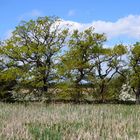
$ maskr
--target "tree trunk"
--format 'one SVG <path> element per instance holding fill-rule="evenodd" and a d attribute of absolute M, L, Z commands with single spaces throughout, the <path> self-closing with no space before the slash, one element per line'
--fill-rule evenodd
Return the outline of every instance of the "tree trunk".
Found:
<path fill-rule="evenodd" d="M 140 104 L 140 88 L 139 86 L 136 92 L 136 104 Z"/>
<path fill-rule="evenodd" d="M 105 86 L 104 81 L 103 81 L 100 87 L 101 87 L 100 93 L 101 97 L 101 100 L 104 104 L 105 100 L 104 96 L 105 92 Z"/>
<path fill-rule="evenodd" d="M 46 85 L 47 83 L 46 77 L 43 78 L 43 82 L 44 86 L 43 84 L 43 90 L 44 92 L 48 92 L 48 86 Z"/>

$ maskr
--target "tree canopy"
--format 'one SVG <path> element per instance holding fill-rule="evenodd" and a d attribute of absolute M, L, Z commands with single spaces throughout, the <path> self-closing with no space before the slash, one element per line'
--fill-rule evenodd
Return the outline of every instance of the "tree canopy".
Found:
<path fill-rule="evenodd" d="M 31 94 L 34 90 L 36 94 L 50 96 L 50 93 L 55 95 L 66 90 L 67 94 L 73 95 L 70 97 L 79 100 L 85 98 L 85 95 L 89 94 L 103 101 L 108 98 L 111 94 L 111 86 L 117 88 L 117 85 L 119 86 L 117 91 L 119 95 L 122 84 L 125 84 L 127 78 L 130 82 L 131 88 L 132 88 L 137 99 L 140 103 L 140 42 L 135 43 L 129 52 L 128 46 L 121 44 L 117 44 L 111 47 L 107 47 L 104 45 L 107 39 L 105 34 L 96 33 L 93 27 L 90 27 L 84 30 L 69 30 L 70 26 L 62 24 L 62 20 L 57 17 L 40 17 L 36 19 L 28 21 L 23 21 L 17 26 L 13 32 L 11 37 L 5 40 L 0 42 L 0 76 L 1 94 L 6 92 L 11 91 L 11 93 L 15 92 L 19 89 L 28 89 Z M 53 89 L 58 89 L 56 90 L 60 92 L 53 92 Z M 127 76 L 128 71 L 130 73 L 130 77 Z M 114 82 L 115 80 L 118 84 L 115 84 Z M 120 83 L 118 82 L 120 79 Z"/>

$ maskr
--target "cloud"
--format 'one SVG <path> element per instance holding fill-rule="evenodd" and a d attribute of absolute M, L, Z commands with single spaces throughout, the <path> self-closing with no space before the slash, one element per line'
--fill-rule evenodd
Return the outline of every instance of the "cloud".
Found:
<path fill-rule="evenodd" d="M 123 42 L 123 38 L 135 39 L 139 39 L 140 37 L 140 15 L 131 15 L 121 18 L 114 22 L 98 20 L 99 21 L 94 21 L 90 23 L 81 23 L 72 21 L 62 20 L 61 25 L 63 27 L 65 27 L 66 24 L 70 25 L 70 30 L 77 29 L 82 31 L 83 30 L 89 27 L 93 26 L 95 28 L 95 32 L 100 33 L 105 33 L 107 37 L 109 40 L 113 40 L 118 38 L 123 37 L 122 40 Z M 36 11 L 37 10 L 33 10 L 33 11 L 27 14 L 27 15 L 34 16 L 32 17 L 41 15 L 41 13 Z M 11 32 L 14 30 L 8 30 L 5 35 L 5 38 L 9 38 L 11 36 Z"/>
<path fill-rule="evenodd" d="M 21 20 L 29 18 L 33 18 L 38 17 L 43 15 L 42 12 L 36 9 L 35 9 L 31 11 L 23 14 L 20 16 L 19 15 L 19 20 Z"/>
<path fill-rule="evenodd" d="M 95 31 L 102 33 L 100 32 L 102 32 L 106 33 L 109 38 L 121 36 L 121 35 L 129 37 L 138 38 L 140 37 L 140 15 L 129 15 L 129 16 L 122 18 L 118 19 L 116 22 L 112 22 L 98 21 L 94 21 L 90 24 L 95 27 Z"/>
<path fill-rule="evenodd" d="M 75 10 L 69 10 L 68 12 L 68 16 L 74 16 L 76 14 Z"/>
<path fill-rule="evenodd" d="M 131 15 L 121 18 L 114 22 L 98 20 L 99 21 L 94 21 L 90 23 L 81 23 L 70 21 L 63 21 L 66 23 L 72 25 L 72 29 L 77 29 L 82 30 L 87 28 L 91 26 L 93 26 L 95 28 L 95 32 L 101 33 L 105 33 L 109 39 L 121 36 L 123 36 L 135 38 L 137 39 L 140 38 L 140 15 Z"/>

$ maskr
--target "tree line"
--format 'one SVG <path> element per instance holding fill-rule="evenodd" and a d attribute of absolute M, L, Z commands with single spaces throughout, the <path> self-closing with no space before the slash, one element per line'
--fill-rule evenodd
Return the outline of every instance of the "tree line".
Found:
<path fill-rule="evenodd" d="M 104 34 L 95 33 L 94 28 L 90 27 L 84 30 L 71 30 L 68 25 L 61 24 L 62 21 L 56 17 L 40 17 L 35 20 L 23 21 L 17 26 L 13 32 L 11 37 L 0 42 L 0 98 L 2 99 L 12 97 L 14 94 L 21 95 L 20 98 L 33 93 L 36 97 L 44 97 L 45 99 L 58 98 L 68 98 L 77 101 L 87 98 L 87 96 L 104 101 L 107 99 L 118 99 L 122 85 L 128 82 L 136 97 L 136 102 L 140 104 L 140 41 L 131 46 L 127 46 L 122 44 L 117 44 L 111 47 L 106 47 L 105 42 L 108 40 Z M 27 91 L 27 93 L 23 92 Z"/>

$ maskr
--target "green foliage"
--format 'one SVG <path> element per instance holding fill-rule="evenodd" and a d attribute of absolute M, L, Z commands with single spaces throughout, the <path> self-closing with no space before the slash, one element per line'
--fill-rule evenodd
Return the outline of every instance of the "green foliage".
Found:
<path fill-rule="evenodd" d="M 130 66 L 132 70 L 131 75 L 131 81 L 132 87 L 135 87 L 136 88 L 140 86 L 140 43 L 138 42 L 135 44 L 134 45 L 131 51 L 130 60 Z"/>
<path fill-rule="evenodd" d="M 93 58 L 94 64 L 94 69 L 96 73 L 95 78 L 96 79 L 92 79 L 92 83 L 93 81 L 96 88 L 95 91 L 96 98 L 98 97 L 99 99 L 104 100 L 105 100 L 110 93 L 108 93 L 109 91 L 108 89 L 112 81 L 113 77 L 117 74 L 121 74 L 121 70 L 125 67 L 125 61 L 123 60 L 123 56 L 126 55 L 127 51 L 126 47 L 121 44 L 122 45 L 117 45 L 111 48 L 106 48 L 102 46 L 100 46 L 94 54 L 94 60 Z"/>
<path fill-rule="evenodd" d="M 0 82 L 3 81 L 6 83 L 9 83 L 9 81 L 16 81 L 17 84 L 14 87 L 15 90 L 20 89 L 33 89 L 31 91 L 35 91 L 39 93 L 45 94 L 45 98 L 58 97 L 56 93 L 59 93 L 60 97 L 71 99 L 80 100 L 84 99 L 86 94 L 89 94 L 89 91 L 95 97 L 104 100 L 104 98 L 113 97 L 117 94 L 120 89 L 122 83 L 121 79 L 115 77 L 117 74 L 122 76 L 122 70 L 130 68 L 130 82 L 132 87 L 136 88 L 140 87 L 140 43 L 138 42 L 134 45 L 131 51 L 129 60 L 126 60 L 126 55 L 128 55 L 127 47 L 122 44 L 118 44 L 113 47 L 105 47 L 104 43 L 107 39 L 104 34 L 95 33 L 93 27 L 91 27 L 82 31 L 76 30 L 69 32 L 67 24 L 62 27 L 61 23 L 62 21 L 57 17 L 40 17 L 35 20 L 31 20 L 27 22 L 23 21 L 17 26 L 13 32 L 11 37 L 5 41 L 0 42 Z M 85 84 L 92 86 L 88 90 L 81 86 Z M 53 94 L 53 89 L 56 90 L 57 92 Z M 130 60 L 129 65 L 125 62 Z M 53 88 L 50 85 L 54 84 Z"/>
<path fill-rule="evenodd" d="M 113 48 L 113 53 L 117 54 L 118 55 L 123 55 L 127 53 L 127 47 L 121 44 L 117 45 Z"/>
<path fill-rule="evenodd" d="M 71 89 L 71 96 L 75 99 L 79 100 L 83 98 L 82 88 L 79 86 L 84 82 L 88 83 L 91 82 L 88 77 L 92 77 L 93 78 L 95 74 L 94 67 L 95 64 L 93 63 L 92 62 L 97 52 L 98 53 L 103 53 L 102 47 L 102 43 L 106 40 L 106 36 L 105 38 L 104 34 L 100 34 L 94 33 L 94 29 L 92 27 L 81 32 L 80 32 L 77 30 L 73 31 L 73 32 L 68 43 L 68 50 L 61 58 L 61 62 L 59 66 L 58 70 L 60 74 L 67 83 L 71 83 L 69 85 L 73 87 L 69 87 L 67 88 Z"/>
<path fill-rule="evenodd" d="M 107 95 L 108 97 L 106 98 L 111 99 L 118 99 L 120 94 L 121 88 L 122 90 L 122 85 L 126 83 L 127 82 L 127 78 L 122 76 L 123 75 L 118 75 L 113 78 L 108 86 Z"/>
<path fill-rule="evenodd" d="M 12 37 L 5 42 L 1 49 L 3 55 L 7 57 L 8 61 L 6 65 L 9 68 L 2 74 L 2 78 L 9 79 L 17 78 L 17 74 L 18 76 L 18 80 L 23 86 L 27 84 L 33 87 L 33 88 L 40 89 L 43 91 L 47 92 L 49 84 L 55 79 L 57 78 L 56 75 L 55 68 L 57 64 L 55 60 L 59 59 L 59 54 L 58 54 L 61 50 L 64 44 L 67 37 L 68 31 L 66 28 L 61 29 L 59 25 L 60 20 L 56 17 L 40 17 L 36 20 L 30 20 L 29 22 L 23 21 L 21 22 L 19 26 L 18 25 L 13 33 Z M 16 73 L 15 75 L 13 74 Z"/>

